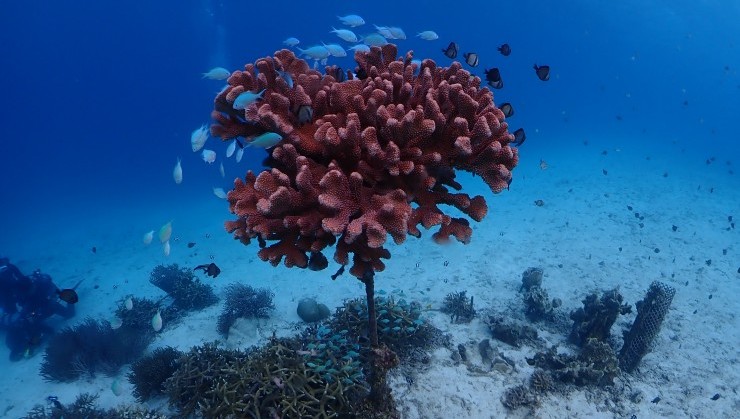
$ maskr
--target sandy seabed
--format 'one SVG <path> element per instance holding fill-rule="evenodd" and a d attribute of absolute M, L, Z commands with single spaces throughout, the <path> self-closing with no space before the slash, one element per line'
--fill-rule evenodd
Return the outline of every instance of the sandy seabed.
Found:
<path fill-rule="evenodd" d="M 393 256 L 376 279 L 377 288 L 429 307 L 424 316 L 451 337 L 452 349 L 464 344 L 469 355 L 467 362 L 454 360 L 450 348 L 435 349 L 428 367 L 412 371 L 402 368 L 392 374 L 392 387 L 403 418 L 489 418 L 512 417 L 569 418 L 632 417 L 734 417 L 739 411 L 740 302 L 740 229 L 731 229 L 729 217 L 740 208 L 740 184 L 728 161 L 706 165 L 702 156 L 677 155 L 680 162 L 664 157 L 586 146 L 567 155 L 544 155 L 549 167 L 542 171 L 534 161 L 521 163 L 512 190 L 493 197 L 481 188 L 480 179 L 460 175 L 465 192 L 484 194 L 489 204 L 489 216 L 475 225 L 471 244 L 435 245 L 426 231 L 420 240 L 410 237 L 401 246 L 389 245 Z M 187 268 L 214 260 L 222 269 L 221 276 L 207 280 L 220 295 L 228 284 L 239 281 L 275 291 L 275 309 L 270 320 L 240 322 L 225 346 L 242 348 L 262 343 L 273 334 L 291 336 L 300 320 L 295 311 L 298 300 L 309 295 L 334 308 L 347 299 L 364 296 L 360 282 L 346 274 L 334 282 L 328 277 L 338 266 L 319 272 L 272 267 L 256 258 L 256 246 L 244 247 L 223 232 L 223 220 L 230 218 L 223 203 L 208 192 L 192 206 L 104 210 L 100 219 L 81 219 L 74 214 L 62 214 L 65 223 L 49 220 L 26 226 L 24 238 L 43 231 L 50 238 L 42 243 L 20 240 L 7 254 L 25 273 L 41 267 L 61 286 L 70 286 L 83 278 L 75 320 L 51 322 L 57 329 L 91 316 L 108 320 L 127 294 L 158 299 L 163 293 L 147 281 L 155 265 L 176 263 Z M 653 348 L 633 374 L 621 374 L 610 388 L 564 386 L 539 398 L 538 408 L 509 411 L 500 401 L 505 390 L 527 382 L 534 368 L 525 359 L 553 345 L 573 350 L 566 338 L 572 323 L 567 317 L 587 294 L 617 289 L 633 307 L 656 279 L 678 289 Z M 19 418 L 51 394 L 70 404 L 80 392 L 98 393 L 101 407 L 135 403 L 124 366 L 116 377 L 100 376 L 65 384 L 45 382 L 38 373 L 43 355 L 14 363 L 7 362 L 7 348 L 0 347 L 0 417 Z M 539 331 L 540 343 L 516 348 L 493 339 L 485 320 L 493 314 L 526 322 L 520 288 L 522 272 L 531 266 L 544 269 L 543 289 L 564 302 L 555 321 L 530 324 Z M 165 327 L 148 350 L 167 345 L 182 349 L 223 338 L 215 330 L 219 304 Z M 462 290 L 474 297 L 478 316 L 468 324 L 456 324 L 438 310 L 446 294 Z M 172 254 L 165 258 L 159 245 L 143 246 L 140 236 L 174 218 Z M 482 339 L 490 339 L 494 351 L 515 363 L 507 372 L 483 363 L 477 349 Z M 619 317 L 612 331 L 614 345 L 621 346 L 621 331 L 630 326 L 635 317 L 634 313 Z M 115 397 L 110 386 L 116 378 L 123 383 L 123 394 Z M 149 407 L 164 407 L 165 399 L 151 401 Z"/>

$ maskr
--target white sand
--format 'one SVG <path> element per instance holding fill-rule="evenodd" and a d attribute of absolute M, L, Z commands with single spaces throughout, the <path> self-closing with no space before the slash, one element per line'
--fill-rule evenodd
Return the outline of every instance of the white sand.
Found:
<path fill-rule="evenodd" d="M 563 155 L 529 156 L 517 170 L 512 190 L 493 197 L 482 189 L 480 180 L 461 175 L 462 185 L 475 185 L 489 202 L 489 216 L 475 225 L 472 243 L 437 246 L 430 240 L 431 232 L 392 248 L 387 270 L 377 275 L 378 287 L 433 306 L 426 316 L 438 327 L 452 335 L 454 345 L 465 344 L 471 357 L 470 366 L 454 362 L 448 349 L 435 350 L 431 367 L 416 373 L 412 385 L 396 373 L 392 384 L 404 418 L 498 417 L 527 417 L 526 408 L 509 413 L 499 400 L 506 389 L 526 382 L 533 369 L 524 361 L 537 351 L 531 347 L 514 348 L 492 339 L 484 320 L 489 312 L 523 319 L 523 306 L 518 291 L 522 272 L 531 265 L 545 269 L 544 289 L 563 301 L 564 319 L 590 292 L 601 292 L 618 286 L 628 304 L 642 299 L 651 281 L 660 280 L 678 289 L 653 351 L 645 357 L 636 373 L 619 377 L 611 390 L 573 388 L 541 398 L 535 418 L 650 417 L 731 417 L 740 410 L 739 325 L 738 317 L 740 229 L 726 231 L 728 214 L 740 219 L 740 195 L 737 175 L 729 175 L 723 161 L 705 168 L 704 156 L 682 155 L 679 162 L 656 153 L 647 161 L 645 151 L 599 153 L 603 149 L 590 145 Z M 54 322 L 55 327 L 74 324 L 88 316 L 108 318 L 126 294 L 156 298 L 163 292 L 148 283 L 149 273 L 159 263 L 176 263 L 187 267 L 210 262 L 211 254 L 224 273 L 215 280 L 207 279 L 220 294 L 227 284 L 238 281 L 276 291 L 274 317 L 262 322 L 241 322 L 227 345 L 240 348 L 263 342 L 271 333 L 290 334 L 299 319 L 294 311 L 299 298 L 314 296 L 334 308 L 345 299 L 364 295 L 360 282 L 346 274 L 333 282 L 329 277 L 336 265 L 321 273 L 273 267 L 256 259 L 256 243 L 246 248 L 223 232 L 222 222 L 229 218 L 223 203 L 205 190 L 196 202 L 162 203 L 152 209 L 151 203 L 131 203 L 131 208 L 99 207 L 100 219 L 74 217 L 36 222 L 29 222 L 9 255 L 25 273 L 37 267 L 52 275 L 59 286 L 71 286 L 83 277 L 76 319 L 68 322 Z M 116 377 L 98 377 L 69 384 L 47 383 L 38 374 L 43 354 L 15 363 L 7 362 L 7 348 L 0 347 L 0 417 L 21 417 L 50 394 L 69 404 L 80 391 L 99 393 L 102 406 L 134 402 L 124 367 Z M 220 338 L 215 328 L 220 306 L 213 306 L 163 330 L 150 348 L 170 344 L 181 349 Z M 474 297 L 480 316 L 469 324 L 451 324 L 449 318 L 436 310 L 447 293 L 464 290 Z M 141 235 L 174 218 L 174 237 L 171 257 L 163 257 L 160 245 L 142 246 Z M 502 373 L 482 364 L 476 348 L 487 337 L 496 351 L 515 361 L 516 369 Z M 535 324 L 547 344 L 564 344 L 565 335 L 553 328 Z M 619 337 L 635 316 L 620 317 L 612 332 Z M 109 387 L 116 378 L 123 382 L 124 394 L 116 398 Z M 540 156 L 550 163 L 546 171 L 536 167 Z M 643 392 L 636 404 L 627 397 L 635 391 Z M 633 212 L 645 215 L 641 229 Z M 543 208 L 533 205 L 535 199 L 545 200 Z M 40 236 L 48 238 L 42 242 L 26 239 Z M 190 240 L 198 244 L 191 250 L 185 246 Z M 709 400 L 717 392 L 720 400 Z"/>

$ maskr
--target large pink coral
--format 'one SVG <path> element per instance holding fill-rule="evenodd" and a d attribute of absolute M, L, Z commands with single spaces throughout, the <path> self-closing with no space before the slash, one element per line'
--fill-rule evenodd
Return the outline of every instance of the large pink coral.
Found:
<path fill-rule="evenodd" d="M 231 209 L 238 219 L 226 222 L 226 229 L 247 245 L 255 237 L 260 243 L 259 257 L 276 265 L 284 258 L 287 266 L 308 267 L 309 256 L 337 243 L 334 260 L 346 265 L 353 254 L 351 273 L 361 279 L 367 271 L 381 271 L 390 253 L 383 246 L 389 233 L 396 243 L 404 242 L 407 234 L 420 237 L 419 224 L 426 228 L 440 226 L 433 239 L 441 243 L 453 237 L 467 244 L 472 233 L 467 219 L 449 217 L 438 205 L 452 205 L 477 222 L 488 213 L 484 197 L 451 192 L 462 188 L 455 180 L 456 168 L 478 174 L 495 194 L 507 187 L 518 160 L 517 150 L 509 145 L 514 137 L 508 133 L 503 113 L 494 105 L 492 93 L 457 62 L 446 68 L 437 66 L 433 60 L 424 60 L 415 76 L 415 64 L 411 64 L 411 53 L 398 60 L 396 46 L 390 45 L 355 55 L 361 79 L 349 74 L 346 81 L 338 68 L 327 68 L 327 75 L 314 70 L 286 49 L 231 74 L 228 87 L 216 97 L 211 134 L 226 140 L 240 136 L 246 138 L 268 131 L 279 133 L 283 138 L 266 161 L 271 168 L 256 175 L 249 171 L 244 180 L 236 179 L 234 189 L 227 194 Z M 233 110 L 233 100 L 242 91 L 258 91 L 266 89 L 262 100 L 241 111 Z M 300 119 L 312 113 L 310 122 Z M 285 74 L 294 80 L 291 87 Z"/>

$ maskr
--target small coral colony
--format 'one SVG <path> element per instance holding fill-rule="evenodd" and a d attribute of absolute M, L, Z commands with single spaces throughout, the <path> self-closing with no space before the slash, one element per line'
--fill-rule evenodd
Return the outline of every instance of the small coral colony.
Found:
<path fill-rule="evenodd" d="M 216 67 L 202 77 L 228 82 L 215 98 L 212 125 L 200 127 L 192 133 L 191 146 L 209 164 L 217 163 L 217 151 L 205 148 L 210 135 L 225 143 L 225 157 L 240 161 L 246 149 L 263 150 L 265 170 L 237 178 L 230 192 L 214 187 L 214 195 L 227 200 L 234 219 L 226 222 L 226 230 L 245 245 L 257 241 L 259 258 L 274 265 L 321 270 L 329 267 L 328 251 L 339 268 L 330 278 L 335 279 L 346 269 L 363 284 L 367 295 L 347 301 L 333 310 L 312 298 L 301 299 L 296 310 L 303 323 L 295 336 L 269 338 L 264 344 L 246 349 L 229 349 L 219 341 L 188 348 L 162 347 L 143 355 L 156 336 L 183 321 L 189 314 L 220 302 L 207 280 L 215 280 L 222 271 L 214 262 L 184 269 L 177 265 L 155 267 L 149 281 L 163 292 L 158 300 L 129 296 L 121 300 L 113 318 L 105 321 L 90 318 L 53 336 L 47 347 L 40 372 L 46 380 L 66 382 L 100 374 L 116 377 L 124 365 L 131 364 L 126 377 L 138 402 L 166 399 L 168 412 L 133 406 L 104 410 L 96 405 L 96 395 L 85 394 L 64 403 L 54 396 L 30 412 L 27 417 L 73 417 L 80 413 L 101 417 L 164 417 L 173 413 L 183 417 L 398 417 L 386 374 L 395 368 L 410 383 L 429 366 L 432 348 L 448 347 L 454 361 L 475 369 L 503 373 L 512 370 L 512 361 L 494 349 L 488 338 L 470 347 L 469 342 L 457 345 L 425 318 L 425 311 L 437 310 L 450 315 L 450 328 L 483 315 L 465 291 L 452 292 L 436 307 L 409 301 L 401 290 L 389 295 L 374 287 L 375 276 L 383 271 L 391 253 L 385 245 L 388 234 L 397 245 L 422 234 L 418 226 L 436 230 L 431 237 L 439 244 L 454 239 L 467 244 L 473 235 L 469 220 L 480 221 L 488 214 L 485 197 L 465 194 L 456 179 L 458 169 L 478 175 L 494 194 L 509 188 L 525 135 L 522 129 L 510 133 L 505 119 L 515 114 L 511 103 L 495 106 L 492 90 L 504 87 L 499 68 L 486 70 L 483 80 L 464 67 L 476 68 L 481 57 L 469 51 L 445 68 L 431 59 L 417 60 L 411 51 L 399 56 L 397 47 L 388 41 L 407 39 L 402 28 L 378 26 L 368 34 L 356 34 L 365 23 L 360 16 L 348 15 L 330 32 L 351 46 L 357 66 L 347 71 L 326 60 L 348 55 L 341 44 L 323 44 L 300 48 L 298 38 L 286 38 L 285 45 L 296 50 L 283 49 L 232 72 Z M 532 346 L 532 382 L 507 390 L 501 402 L 508 409 L 533 408 L 557 385 L 608 386 L 619 372 L 619 361 L 636 366 L 660 324 L 664 311 L 637 309 L 649 323 L 648 335 L 637 330 L 631 345 L 617 357 L 609 342 L 610 328 L 617 316 L 631 313 L 616 289 L 584 299 L 584 308 L 574 312 L 571 339 L 578 355 L 566 356 L 546 346 L 532 325 L 558 321 L 561 300 L 550 300 L 542 286 L 542 269 L 530 268 L 522 276 L 521 316 L 510 317 L 486 311 L 492 339 L 513 347 Z M 226 286 L 222 311 L 214 326 L 226 341 L 240 323 L 273 316 L 273 291 L 236 283 Z M 658 284 L 646 298 L 659 299 L 658 307 L 667 310 L 673 291 Z M 172 222 L 165 223 L 156 234 L 166 256 L 171 253 Z M 454 41 L 440 51 L 450 60 L 458 56 L 458 45 Z M 172 174 L 176 184 L 183 182 L 183 167 L 179 158 Z M 549 80 L 549 66 L 534 66 L 538 80 Z M 417 33 L 420 40 L 434 42 L 440 37 L 432 30 Z M 118 396 L 125 391 L 120 379 L 114 379 L 110 390 Z M 513 52 L 508 43 L 498 48 L 504 58 Z M 453 206 L 460 217 L 445 214 L 443 207 Z M 144 234 L 144 244 L 153 242 L 155 230 Z"/>

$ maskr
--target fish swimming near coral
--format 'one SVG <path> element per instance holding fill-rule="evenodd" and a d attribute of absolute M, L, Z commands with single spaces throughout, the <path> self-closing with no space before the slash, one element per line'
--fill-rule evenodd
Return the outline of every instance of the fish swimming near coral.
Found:
<path fill-rule="evenodd" d="M 214 263 L 209 263 L 211 264 L 205 264 L 196 266 L 193 270 L 203 270 L 204 273 L 208 276 L 215 278 L 221 273 L 221 269 Z"/>
<path fill-rule="evenodd" d="M 213 187 L 212 189 L 215 196 L 219 197 L 217 198 L 226 199 L 227 197 L 227 195 L 223 188 L 217 187 Z"/>
<path fill-rule="evenodd" d="M 501 89 L 503 86 L 503 81 L 500 72 L 498 68 L 494 68 L 490 69 L 485 69 L 485 77 L 488 85 L 495 89 Z"/>
<path fill-rule="evenodd" d="M 514 115 L 514 111 L 513 107 L 510 103 L 506 102 L 507 103 L 503 103 L 500 107 L 500 109 L 506 118 L 508 118 Z"/>
<path fill-rule="evenodd" d="M 450 42 L 450 43 L 446 49 L 441 49 L 444 54 L 444 55 L 451 59 L 453 59 L 457 57 L 458 52 L 459 48 L 457 44 L 454 42 Z"/>
<path fill-rule="evenodd" d="M 293 47 L 299 44 L 300 42 L 300 40 L 294 37 L 289 37 L 283 41 L 283 44 L 289 47 Z"/>
<path fill-rule="evenodd" d="M 464 56 L 465 60 L 466 63 L 472 67 L 476 67 L 477 66 L 479 62 L 479 58 L 477 54 L 478 53 L 466 53 L 462 56 Z"/>
<path fill-rule="evenodd" d="M 264 89 L 261 91 L 256 93 L 249 91 L 243 92 L 236 97 L 233 104 L 233 108 L 236 110 L 242 110 L 254 103 L 258 100 L 262 99 L 262 95 L 263 95 L 266 89 Z"/>
<path fill-rule="evenodd" d="M 270 148 L 276 145 L 282 140 L 282 136 L 276 133 L 272 132 L 267 132 L 255 137 L 247 143 L 247 147 L 253 146 L 263 148 Z"/>
<path fill-rule="evenodd" d="M 329 32 L 334 33 L 338 36 L 338 37 L 347 42 L 358 42 L 358 39 L 355 33 L 350 30 L 346 29 L 337 29 L 332 27 L 332 31 Z"/>
<path fill-rule="evenodd" d="M 216 161 L 216 152 L 212 150 L 206 149 L 205 148 L 202 152 L 202 157 L 205 162 L 211 164 Z"/>
<path fill-rule="evenodd" d="M 336 57 L 346 57 L 347 53 L 341 45 L 335 44 L 323 44 L 324 47 L 328 50 L 330 55 Z"/>
<path fill-rule="evenodd" d="M 208 138 L 208 130 L 206 125 L 202 125 L 202 126 L 195 130 L 191 134 L 191 144 L 193 152 L 196 152 L 203 148 L 205 143 Z"/>
<path fill-rule="evenodd" d="M 308 123 L 312 120 L 313 116 L 313 108 L 309 105 L 302 105 L 298 107 L 297 114 L 298 124 L 303 125 Z"/>
<path fill-rule="evenodd" d="M 153 317 L 151 322 L 153 330 L 158 333 L 162 328 L 163 324 L 163 319 L 162 319 L 160 311 L 158 310 L 156 314 Z"/>
<path fill-rule="evenodd" d="M 298 48 L 299 52 L 304 56 L 316 60 L 321 60 L 330 56 L 330 52 L 327 48 L 322 45 L 317 45 L 304 49 Z"/>
<path fill-rule="evenodd" d="M 514 140 L 510 143 L 515 146 L 520 146 L 524 143 L 526 139 L 526 135 L 524 129 L 520 128 L 513 133 L 514 135 Z"/>
<path fill-rule="evenodd" d="M 370 46 L 383 46 L 388 44 L 387 39 L 382 35 L 377 33 L 373 33 L 367 35 L 363 37 L 362 41 L 365 45 Z"/>
<path fill-rule="evenodd" d="M 212 80 L 224 80 L 228 78 L 231 74 L 228 70 L 222 67 L 216 67 L 204 73 L 202 78 L 206 78 Z"/>
<path fill-rule="evenodd" d="M 363 18 L 358 15 L 352 14 L 344 16 L 337 16 L 337 17 L 342 23 L 351 27 L 356 27 L 365 24 L 365 22 Z"/>
<path fill-rule="evenodd" d="M 229 158 L 233 155 L 236 149 L 236 141 L 232 141 L 227 147 L 226 153 L 226 157 Z"/>
<path fill-rule="evenodd" d="M 328 261 L 326 257 L 320 252 L 311 252 L 308 263 L 308 267 L 310 270 L 317 271 L 322 270 L 328 267 Z"/>

